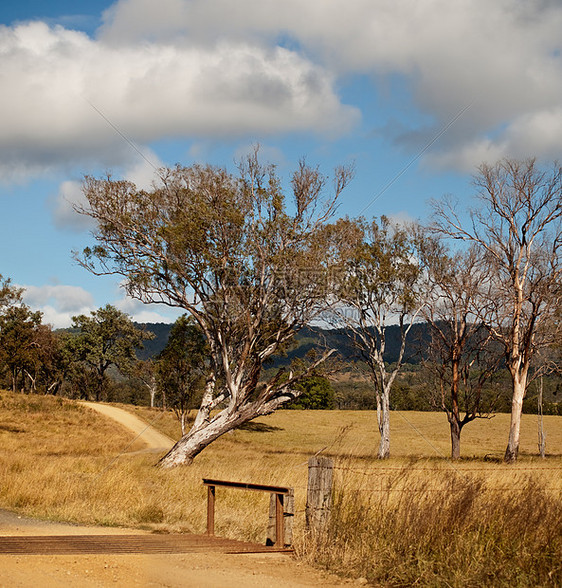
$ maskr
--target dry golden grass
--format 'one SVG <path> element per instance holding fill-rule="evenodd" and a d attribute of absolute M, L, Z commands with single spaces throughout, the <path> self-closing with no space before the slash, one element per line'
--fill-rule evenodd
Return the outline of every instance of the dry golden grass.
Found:
<path fill-rule="evenodd" d="M 220 443 L 228 444 L 228 439 L 235 440 L 237 445 L 248 444 L 269 452 L 310 455 L 326 447 L 323 453 L 352 454 L 358 457 L 371 458 L 378 445 L 378 433 L 376 423 L 376 414 L 372 411 L 300 411 L 280 410 L 273 414 L 256 420 L 244 429 L 236 431 Z M 391 453 L 394 458 L 448 458 L 450 451 L 449 427 L 444 413 L 434 412 L 397 411 L 391 413 Z M 497 414 L 493 418 L 476 420 L 465 427 L 461 439 L 461 453 L 466 458 L 502 457 L 507 442 L 510 414 Z M 171 413 L 165 413 L 157 409 L 120 405 L 133 412 L 172 438 L 180 438 L 179 423 Z M 533 415 L 522 415 L 520 455 L 523 459 L 537 456 L 537 417 Z M 550 457 L 562 457 L 562 418 L 555 416 L 544 416 L 544 425 L 547 436 L 547 452 Z"/>
<path fill-rule="evenodd" d="M 162 531 L 204 532 L 206 492 L 201 482 L 203 477 L 294 486 L 296 502 L 295 535 L 299 553 L 345 575 L 361 575 L 388 585 L 462 585 L 471 569 L 481 584 L 500 585 L 548 585 L 561 578 L 562 446 L 562 417 L 545 417 L 548 459 L 537 458 L 536 416 L 524 415 L 520 461 L 512 467 L 500 463 L 509 424 L 508 414 L 469 424 L 463 433 L 462 452 L 467 458 L 453 464 L 449 459 L 448 425 L 443 413 L 391 413 L 393 458 L 383 462 L 373 458 L 377 444 L 374 412 L 320 411 L 280 411 L 219 439 L 196 459 L 193 466 L 164 471 L 154 467 L 159 456 L 149 453 L 135 453 L 143 446 L 117 424 L 70 401 L 49 397 L 0 394 L 0 506 L 33 516 L 84 523 L 141 527 Z M 336 509 L 329 544 L 317 545 L 313 552 L 303 530 L 308 458 L 319 451 L 336 457 Z M 262 542 L 266 535 L 268 495 L 218 488 L 216 526 L 219 535 Z M 179 427 L 172 414 L 140 407 L 126 407 L 172 437 L 178 437 Z M 544 525 L 533 517 L 529 541 L 515 532 L 535 510 L 543 515 Z M 509 514 L 510 503 L 520 515 L 508 529 L 502 522 Z M 516 550 L 527 553 L 525 571 L 517 572 Z M 474 526 L 452 523 L 460 519 L 484 521 Z M 541 532 L 550 542 L 550 548 L 541 543 Z M 488 570 L 494 560 L 501 573 Z M 386 561 L 384 570 L 372 562 Z M 532 554 L 541 545 L 542 554 Z M 391 554 L 402 554 L 400 561 Z"/>

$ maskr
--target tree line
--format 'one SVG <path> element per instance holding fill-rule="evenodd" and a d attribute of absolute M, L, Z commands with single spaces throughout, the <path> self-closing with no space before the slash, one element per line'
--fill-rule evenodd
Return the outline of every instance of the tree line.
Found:
<path fill-rule="evenodd" d="M 522 406 L 530 382 L 556 370 L 556 343 L 559 332 L 562 225 L 562 172 L 560 166 L 542 167 L 534 160 L 504 160 L 492 165 L 482 165 L 473 177 L 476 208 L 462 211 L 450 197 L 433 202 L 434 216 L 424 227 L 420 223 L 398 224 L 387 218 L 335 218 L 339 199 L 354 175 L 352 168 L 338 167 L 330 179 L 302 160 L 292 177 L 289 191 L 285 190 L 274 166 L 260 163 L 257 150 L 240 164 L 237 176 L 217 167 L 199 165 L 160 170 L 152 190 L 139 190 L 133 183 L 110 178 L 85 178 L 84 191 L 88 204 L 77 211 L 96 220 L 95 245 L 75 255 L 81 265 L 95 274 L 117 274 L 123 278 L 127 295 L 147 303 L 159 302 L 186 311 L 188 324 L 201 334 L 199 347 L 206 359 L 191 368 L 194 380 L 182 378 L 186 387 L 197 386 L 201 392 L 195 421 L 161 462 L 165 468 L 188 462 L 223 433 L 296 400 L 304 392 L 305 382 L 333 363 L 335 349 L 327 347 L 306 360 L 269 369 L 275 357 L 286 352 L 299 331 L 314 323 L 345 328 L 368 369 L 374 392 L 380 438 L 378 454 L 382 459 L 390 455 L 389 413 L 392 393 L 405 360 L 408 337 L 417 322 L 426 321 L 431 332 L 425 355 L 451 429 L 452 457 L 460 456 L 460 432 L 469 421 L 487 416 L 493 407 L 484 393 L 502 366 L 510 373 L 511 417 L 505 461 L 517 460 Z M 400 339 L 398 357 L 392 365 L 384 361 L 389 324 L 398 324 Z"/>
<path fill-rule="evenodd" d="M 176 411 L 185 433 L 185 415 L 197 396 L 206 359 L 206 344 L 199 329 L 184 315 L 172 326 L 166 345 L 155 357 L 142 360 L 137 357 L 144 344 L 155 336 L 152 332 L 134 323 L 128 315 L 111 305 L 107 305 L 86 315 L 73 316 L 71 329 L 55 331 L 51 326 L 42 323 L 42 313 L 30 309 L 22 300 L 23 289 L 12 286 L 10 280 L 0 276 L 0 383 L 15 392 L 54 394 L 76 399 L 102 401 L 114 400 L 142 402 L 148 396 L 150 405 L 154 407 L 156 395 L 160 397 L 160 406 Z"/>

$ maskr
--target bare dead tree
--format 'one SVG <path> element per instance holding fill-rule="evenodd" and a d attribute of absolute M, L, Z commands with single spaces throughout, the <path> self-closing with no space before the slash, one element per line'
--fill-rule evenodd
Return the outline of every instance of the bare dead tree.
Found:
<path fill-rule="evenodd" d="M 561 302 L 562 252 L 562 168 L 557 164 L 548 169 L 541 169 L 534 159 L 520 161 L 505 159 L 494 165 L 481 165 L 474 180 L 480 207 L 470 212 L 470 223 L 463 222 L 449 199 L 435 203 L 436 227 L 446 236 L 471 242 L 475 245 L 483 262 L 489 266 L 491 285 L 487 299 L 481 313 L 486 319 L 487 325 L 494 338 L 504 346 L 506 364 L 512 379 L 512 404 L 510 430 L 505 456 L 505 462 L 515 461 L 518 456 L 522 407 L 529 380 L 529 370 L 537 350 L 550 345 L 559 334 L 560 324 L 552 319 Z M 550 324 L 552 328 L 542 329 L 544 324 Z"/>
<path fill-rule="evenodd" d="M 483 397 L 483 388 L 498 368 L 501 358 L 501 350 L 493 342 L 491 333 L 480 315 L 484 308 L 481 302 L 481 295 L 489 282 L 485 267 L 480 262 L 475 246 L 450 256 L 439 243 L 425 252 L 428 284 L 428 296 L 422 314 L 430 328 L 431 338 L 428 346 L 424 350 L 427 364 L 437 377 L 439 388 L 437 405 L 446 413 L 450 427 L 452 460 L 460 458 L 461 433 L 464 426 L 477 418 L 488 418 L 492 412 L 498 398 L 497 394 L 485 401 Z"/>

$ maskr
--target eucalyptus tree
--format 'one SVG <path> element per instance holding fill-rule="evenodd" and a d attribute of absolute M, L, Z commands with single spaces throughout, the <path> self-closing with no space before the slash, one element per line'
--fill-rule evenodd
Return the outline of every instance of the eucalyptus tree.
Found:
<path fill-rule="evenodd" d="M 375 391 L 380 438 L 378 458 L 390 457 L 390 398 L 392 386 L 404 361 L 407 338 L 424 305 L 424 272 L 422 258 L 419 254 L 419 247 L 426 238 L 416 226 L 400 226 L 383 216 L 380 220 L 367 221 L 362 218 L 354 220 L 345 219 L 336 224 L 334 231 L 336 246 L 340 250 L 341 277 L 335 295 L 338 301 L 333 310 L 333 316 L 338 324 L 346 326 L 354 344 L 361 353 L 369 368 Z M 387 326 L 391 323 L 399 324 L 400 342 L 398 357 L 391 367 L 385 362 Z"/>
<path fill-rule="evenodd" d="M 158 391 L 157 373 L 158 369 L 157 363 L 152 357 L 144 360 L 139 360 L 132 365 L 130 370 L 127 371 L 127 375 L 135 382 L 139 382 L 141 386 L 145 387 L 149 394 L 151 408 L 155 408 L 155 402 Z M 162 395 L 162 408 L 166 409 L 165 395 Z"/>
<path fill-rule="evenodd" d="M 42 319 L 42 312 L 34 311 L 24 304 L 8 305 L 0 314 L 0 360 L 10 375 L 11 386 L 13 392 L 17 392 L 19 379 L 34 362 L 37 354 L 37 335 Z"/>
<path fill-rule="evenodd" d="M 24 290 L 13 285 L 10 278 L 4 278 L 0 273 L 0 312 L 6 308 L 14 304 L 21 302 L 22 295 Z"/>
<path fill-rule="evenodd" d="M 193 425 L 162 460 L 160 465 L 167 467 L 189 462 L 209 444 L 223 434 L 259 416 L 269 413 L 301 393 L 295 384 L 308 373 L 278 370 L 271 378 L 262 380 L 262 365 L 274 354 L 282 349 L 300 328 L 312 320 L 325 306 L 328 271 L 322 239 L 317 238 L 322 227 L 335 213 L 338 198 L 352 176 L 350 169 L 340 167 L 335 173 L 332 189 L 327 193 L 328 178 L 302 161 L 291 179 L 292 201 L 287 198 L 274 166 L 259 164 L 257 151 L 240 164 L 240 175 L 236 176 L 221 168 L 200 165 L 162 169 L 151 190 L 139 190 L 134 184 L 122 180 L 86 178 L 83 189 L 89 205 L 80 211 L 97 221 L 96 246 L 86 249 L 79 258 L 84 267 L 97 274 L 116 274 L 122 276 L 127 295 L 147 303 L 157 302 L 186 310 L 201 328 L 209 347 L 209 362 L 203 397 Z M 326 358 L 329 351 L 312 365 L 311 369 Z"/>
<path fill-rule="evenodd" d="M 435 203 L 436 227 L 444 235 L 473 243 L 484 263 L 489 265 L 490 292 L 483 306 L 487 325 L 495 339 L 502 344 L 505 351 L 505 361 L 512 380 L 511 420 L 505 461 L 510 462 L 517 460 L 519 447 L 521 414 L 533 360 L 538 350 L 552 344 L 559 336 L 561 325 L 555 318 L 562 301 L 562 167 L 556 164 L 549 169 L 540 167 L 535 159 L 519 160 L 504 159 L 493 165 L 482 164 L 474 178 L 479 207 L 469 212 L 470 220 L 464 223 L 449 198 Z"/>
<path fill-rule="evenodd" d="M 95 379 L 95 400 L 100 402 L 105 390 L 107 371 L 112 365 L 123 371 L 127 371 L 131 363 L 136 362 L 136 350 L 142 348 L 143 341 L 153 336 L 142 329 L 137 328 L 127 314 L 109 304 L 87 315 L 72 316 L 72 327 L 79 331 L 75 338 L 70 342 L 76 359 L 80 361 L 90 369 Z"/>
<path fill-rule="evenodd" d="M 182 437 L 186 432 L 186 416 L 188 410 L 204 386 L 208 357 L 208 348 L 203 334 L 201 330 L 191 317 L 182 314 L 173 325 L 166 345 L 157 358 L 157 379 L 158 385 L 170 406 L 180 421 Z"/>
<path fill-rule="evenodd" d="M 424 350 L 425 362 L 437 377 L 439 388 L 437 404 L 446 413 L 450 428 L 452 460 L 460 458 L 461 433 L 464 426 L 475 419 L 489 417 L 498 397 L 484 398 L 483 389 L 500 365 L 501 355 L 483 316 L 486 307 L 485 296 L 489 283 L 487 272 L 489 268 L 481 263 L 478 252 L 475 247 L 449 254 L 440 243 L 434 242 L 432 247 L 425 249 L 424 254 L 428 285 L 428 294 L 422 315 L 430 329 L 430 339 Z"/>

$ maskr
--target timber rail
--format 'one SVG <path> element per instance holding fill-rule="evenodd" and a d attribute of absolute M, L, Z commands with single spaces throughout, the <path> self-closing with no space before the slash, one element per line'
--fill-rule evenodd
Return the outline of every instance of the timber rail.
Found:
<path fill-rule="evenodd" d="M 290 550 L 251 543 L 202 535 L 172 534 L 131 534 L 127 535 L 78 535 L 4 536 L 0 537 L 0 555 L 75 555 L 98 554 L 166 554 L 201 553 L 222 553 L 229 554 L 290 552 Z"/>
<path fill-rule="evenodd" d="M 208 487 L 207 498 L 207 535 L 214 536 L 216 487 L 223 487 L 254 491 L 260 491 L 267 492 L 275 496 L 275 540 L 274 547 L 280 549 L 284 548 L 285 541 L 284 524 L 284 498 L 292 493 L 292 488 L 281 486 L 264 485 L 251 483 L 236 482 L 204 478 L 203 485 Z"/>

